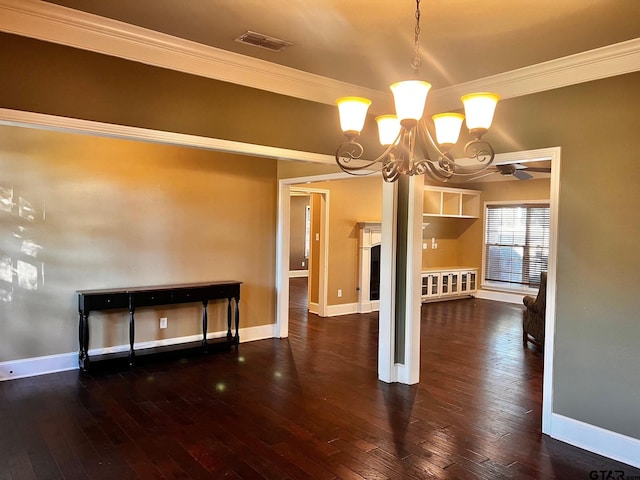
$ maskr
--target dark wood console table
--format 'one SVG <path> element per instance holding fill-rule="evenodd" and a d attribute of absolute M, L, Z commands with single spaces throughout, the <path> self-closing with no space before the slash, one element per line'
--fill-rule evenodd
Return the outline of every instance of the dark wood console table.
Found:
<path fill-rule="evenodd" d="M 90 312 L 98 310 L 125 309 L 129 310 L 129 348 L 128 357 L 129 365 L 133 366 L 135 362 L 134 340 L 135 336 L 135 325 L 134 314 L 136 308 L 197 302 L 201 302 L 203 306 L 202 325 L 202 338 L 201 345 L 202 351 L 206 352 L 209 344 L 207 340 L 207 305 L 210 300 L 227 299 L 227 316 L 228 330 L 223 342 L 237 347 L 239 343 L 239 314 L 240 286 L 242 282 L 234 281 L 213 282 L 113 289 L 87 290 L 77 291 L 79 306 L 79 365 L 82 371 L 88 371 L 90 363 L 88 352 L 89 336 L 89 324 L 88 320 Z M 235 299 L 235 336 L 232 332 L 232 299 Z"/>

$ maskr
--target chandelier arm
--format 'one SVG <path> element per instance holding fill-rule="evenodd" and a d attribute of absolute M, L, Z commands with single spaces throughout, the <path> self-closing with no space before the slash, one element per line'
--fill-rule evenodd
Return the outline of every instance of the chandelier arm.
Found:
<path fill-rule="evenodd" d="M 495 157 L 495 152 L 491 144 L 487 141 L 480 138 L 471 139 L 465 146 L 464 151 L 467 157 L 476 160 L 481 164 L 475 167 L 471 167 L 463 166 L 455 162 L 451 154 L 442 150 L 432 136 L 423 119 L 420 123 L 422 133 L 426 137 L 430 144 L 436 151 L 439 156 L 437 161 L 427 158 L 423 159 L 436 168 L 430 171 L 443 178 L 448 180 L 452 175 L 461 176 L 470 176 L 475 175 L 485 170 L 492 164 Z M 440 170 L 444 170 L 443 174 Z"/>
<path fill-rule="evenodd" d="M 357 176 L 363 176 L 372 174 L 382 170 L 387 162 L 386 158 L 390 157 L 394 163 L 393 151 L 396 146 L 395 143 L 388 146 L 383 153 L 376 158 L 362 165 L 350 165 L 351 160 L 359 160 L 364 152 L 364 147 L 357 141 L 350 139 L 339 146 L 336 151 L 335 156 L 336 162 L 340 169 L 346 173 Z M 383 164 L 372 171 L 366 172 L 359 171 L 370 168 L 377 164 Z M 401 137 L 399 133 L 398 138 Z"/>
<path fill-rule="evenodd" d="M 382 175 L 384 180 L 389 183 L 395 182 L 398 178 L 400 174 L 399 168 L 400 162 L 394 159 L 385 163 L 382 169 Z"/>
<path fill-rule="evenodd" d="M 468 142 L 465 146 L 464 152 L 469 158 L 473 158 L 481 163 L 480 170 L 484 170 L 492 164 L 495 157 L 495 152 L 491 144 L 487 141 L 480 138 L 476 138 Z"/>
<path fill-rule="evenodd" d="M 426 168 L 425 173 L 433 180 L 440 182 L 445 182 L 452 177 L 453 173 L 437 168 L 436 164 L 430 161 L 425 161 Z"/>
<path fill-rule="evenodd" d="M 423 159 L 433 164 L 441 161 L 441 159 L 445 158 L 449 158 L 449 155 L 440 148 L 438 144 L 433 138 L 427 126 L 427 125 L 423 118 L 418 124 L 420 128 L 422 133 L 428 141 L 431 147 L 435 150 L 439 157 L 439 160 L 433 160 L 427 157 Z"/>
<path fill-rule="evenodd" d="M 336 162 L 343 170 L 348 172 L 370 167 L 380 162 L 382 157 L 370 161 L 363 165 L 353 166 L 348 164 L 353 160 L 359 160 L 364 152 L 363 146 L 358 142 L 351 140 L 341 143 L 336 151 L 335 156 Z"/>

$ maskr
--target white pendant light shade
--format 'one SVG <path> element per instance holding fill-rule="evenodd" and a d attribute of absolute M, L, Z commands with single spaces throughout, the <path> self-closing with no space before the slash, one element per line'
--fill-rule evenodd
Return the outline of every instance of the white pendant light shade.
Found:
<path fill-rule="evenodd" d="M 431 87 L 431 83 L 415 80 L 397 82 L 390 87 L 394 97 L 396 114 L 400 122 L 415 124 L 422 118 L 428 93 Z"/>
<path fill-rule="evenodd" d="M 359 135 L 364 125 L 368 108 L 371 104 L 371 101 L 365 98 L 357 97 L 343 97 L 336 100 L 339 111 L 340 122 L 342 130 L 346 134 L 352 134 Z"/>
<path fill-rule="evenodd" d="M 487 130 L 491 125 L 496 105 L 500 97 L 496 94 L 490 93 L 473 93 L 461 97 L 465 110 L 467 129 L 472 130 L 476 129 Z"/>
<path fill-rule="evenodd" d="M 452 145 L 457 143 L 464 118 L 464 115 L 456 113 L 445 113 L 432 116 L 434 122 L 437 144 L 444 145 Z"/>
<path fill-rule="evenodd" d="M 379 138 L 381 145 L 386 146 L 393 144 L 396 140 L 400 131 L 401 126 L 397 116 L 395 115 L 382 115 L 375 118 L 378 125 Z"/>

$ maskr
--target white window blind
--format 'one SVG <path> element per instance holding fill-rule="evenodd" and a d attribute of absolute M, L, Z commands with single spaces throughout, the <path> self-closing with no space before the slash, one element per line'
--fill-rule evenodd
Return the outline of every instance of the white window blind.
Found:
<path fill-rule="evenodd" d="M 486 206 L 485 227 L 485 257 L 484 280 L 485 284 L 513 288 L 535 288 L 539 286 L 540 273 L 548 269 L 550 212 L 549 204 L 514 204 L 510 205 L 496 204 Z"/>

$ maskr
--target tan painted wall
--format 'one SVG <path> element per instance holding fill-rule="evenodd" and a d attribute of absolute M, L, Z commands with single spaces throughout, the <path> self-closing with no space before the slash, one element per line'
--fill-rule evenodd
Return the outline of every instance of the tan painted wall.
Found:
<path fill-rule="evenodd" d="M 0 266 L 0 316 L 1 320 L 0 361 L 77 351 L 77 289 L 151 285 L 227 279 L 244 281 L 241 292 L 241 327 L 274 323 L 275 300 L 276 161 L 212 153 L 199 150 L 14 127 L 0 126 Z M 201 306 L 140 309 L 136 315 L 136 341 L 142 341 L 198 334 L 201 328 Z M 91 348 L 128 343 L 127 313 L 119 312 L 107 315 L 91 314 Z M 222 331 L 226 302 L 209 306 L 210 331 Z M 169 317 L 169 328 L 159 331 L 158 317 Z"/>
<path fill-rule="evenodd" d="M 464 231 L 465 231 L 478 220 L 470 219 L 462 219 L 442 217 L 424 217 L 423 231 L 422 235 L 423 241 L 422 268 L 454 266 L 474 266 L 461 263 L 461 256 L 459 240 Z M 437 246 L 436 250 L 432 248 L 432 239 L 435 239 Z"/>
<path fill-rule="evenodd" d="M 358 231 L 357 222 L 364 221 L 381 221 L 382 201 L 382 177 L 365 177 L 326 182 L 311 183 L 312 188 L 326 189 L 330 191 L 329 226 L 328 295 L 328 305 L 333 305 L 354 303 L 358 302 L 358 270 L 359 260 Z M 344 293 L 341 299 L 337 295 L 338 288 Z"/>
<path fill-rule="evenodd" d="M 0 78 L 0 106 L 12 109 L 46 113 L 63 116 L 229 140 L 329 154 L 333 154 L 335 147 L 342 137 L 336 107 L 303 100 L 135 62 L 0 32 L 0 65 L 12 65 L 10 74 L 4 71 Z"/>
<path fill-rule="evenodd" d="M 309 196 L 292 196 L 290 207 L 290 257 L 289 270 L 308 270 L 308 259 L 305 255 L 306 225 L 306 208 L 309 204 Z"/>

